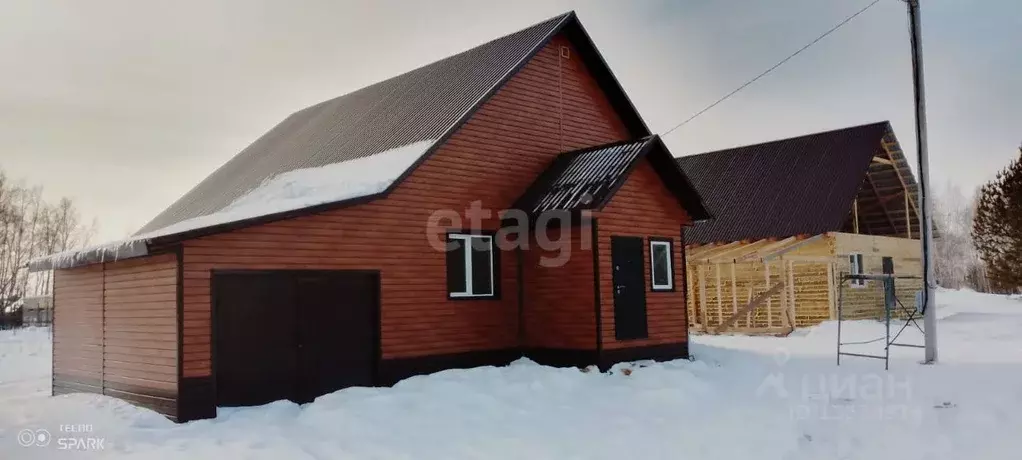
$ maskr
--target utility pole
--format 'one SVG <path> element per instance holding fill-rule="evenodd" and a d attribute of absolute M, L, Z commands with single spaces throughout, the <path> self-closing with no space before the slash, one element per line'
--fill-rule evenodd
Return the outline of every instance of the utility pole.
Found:
<path fill-rule="evenodd" d="M 917 155 L 919 178 L 919 200 L 921 204 L 920 229 L 920 238 L 922 246 L 923 278 L 923 299 L 925 364 L 937 363 L 937 331 L 934 272 L 932 258 L 932 221 L 930 193 L 928 189 L 929 179 L 923 64 L 919 0 L 906 0 L 909 15 L 916 127 Z"/>

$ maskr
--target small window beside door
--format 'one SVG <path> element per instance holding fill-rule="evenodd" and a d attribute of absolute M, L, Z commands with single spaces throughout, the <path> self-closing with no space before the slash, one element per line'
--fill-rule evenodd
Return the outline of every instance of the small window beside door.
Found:
<path fill-rule="evenodd" d="M 863 258 L 861 254 L 849 254 L 849 260 L 850 266 L 849 273 L 853 275 L 860 275 L 864 274 Z M 850 279 L 850 285 L 854 287 L 862 287 L 866 286 L 866 279 Z"/>
<path fill-rule="evenodd" d="M 673 274 L 673 244 L 671 240 L 667 238 L 650 238 L 649 245 L 650 274 L 652 291 L 674 291 Z"/>
<path fill-rule="evenodd" d="M 494 249 L 493 235 L 449 233 L 447 251 L 447 277 L 448 297 L 454 299 L 479 298 L 497 298 L 497 293 L 496 257 L 498 252 Z"/>

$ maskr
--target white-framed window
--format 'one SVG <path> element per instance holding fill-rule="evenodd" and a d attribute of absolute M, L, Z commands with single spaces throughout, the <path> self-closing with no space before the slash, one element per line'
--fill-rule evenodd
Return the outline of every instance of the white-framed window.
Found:
<path fill-rule="evenodd" d="M 649 244 L 649 252 L 651 285 L 653 291 L 670 291 L 674 290 L 673 277 L 673 253 L 671 240 L 667 239 L 650 239 Z"/>
<path fill-rule="evenodd" d="M 864 274 L 864 267 L 862 254 L 849 254 L 849 273 L 853 275 L 860 275 Z M 866 286 L 866 280 L 862 279 L 850 279 L 850 285 L 854 287 L 862 287 Z"/>
<path fill-rule="evenodd" d="M 448 294 L 450 298 L 475 298 L 496 297 L 496 254 L 492 235 L 448 233 L 447 274 Z"/>

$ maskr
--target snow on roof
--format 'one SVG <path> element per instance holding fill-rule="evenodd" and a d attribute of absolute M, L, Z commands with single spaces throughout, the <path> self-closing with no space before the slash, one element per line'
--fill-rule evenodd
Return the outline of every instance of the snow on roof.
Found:
<path fill-rule="evenodd" d="M 135 235 L 129 238 L 80 249 L 71 250 L 34 259 L 29 263 L 30 269 L 37 270 L 77 265 L 81 262 L 97 262 L 141 256 L 147 254 L 143 243 L 159 237 L 171 236 L 194 230 L 330 203 L 382 193 L 418 160 L 437 140 L 427 139 L 368 156 L 314 168 L 298 169 L 282 173 L 270 178 L 218 211 L 210 214 L 185 220 L 147 233 Z M 87 255 L 99 256 L 97 260 L 85 260 Z"/>

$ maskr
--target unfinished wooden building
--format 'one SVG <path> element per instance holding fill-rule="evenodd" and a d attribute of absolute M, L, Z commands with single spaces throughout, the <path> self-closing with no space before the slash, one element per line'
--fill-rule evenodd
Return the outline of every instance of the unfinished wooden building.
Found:
<path fill-rule="evenodd" d="M 680 158 L 679 163 L 716 217 L 686 230 L 688 308 L 693 330 L 710 333 L 722 332 L 783 334 L 836 317 L 841 275 L 851 273 L 921 276 L 920 248 L 918 240 L 917 184 L 888 121 Z M 881 318 L 884 313 L 883 290 L 872 281 L 845 281 L 842 303 L 845 319 Z M 922 283 L 917 279 L 897 279 L 896 295 L 907 306 Z"/>

